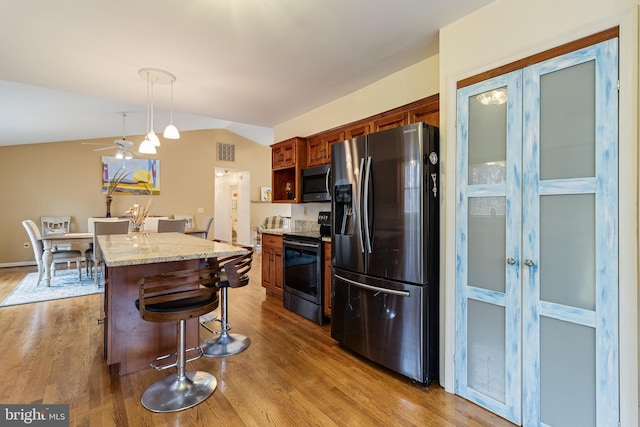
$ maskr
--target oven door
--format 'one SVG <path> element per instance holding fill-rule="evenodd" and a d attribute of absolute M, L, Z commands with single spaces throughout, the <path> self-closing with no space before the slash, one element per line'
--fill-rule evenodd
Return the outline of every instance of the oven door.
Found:
<path fill-rule="evenodd" d="M 284 278 L 283 285 L 284 291 L 297 296 L 315 304 L 322 305 L 322 259 L 321 246 L 320 242 L 312 242 L 292 241 L 284 239 L 283 244 L 283 264 Z"/>

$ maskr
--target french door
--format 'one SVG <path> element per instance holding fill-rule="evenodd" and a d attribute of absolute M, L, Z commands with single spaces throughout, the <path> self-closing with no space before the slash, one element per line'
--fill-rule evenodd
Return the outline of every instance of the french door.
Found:
<path fill-rule="evenodd" d="M 528 426 L 594 426 L 617 425 L 619 417 L 618 329 L 618 262 L 617 39 L 613 39 L 457 90 L 456 224 L 456 317 L 455 392 L 517 424 Z"/>

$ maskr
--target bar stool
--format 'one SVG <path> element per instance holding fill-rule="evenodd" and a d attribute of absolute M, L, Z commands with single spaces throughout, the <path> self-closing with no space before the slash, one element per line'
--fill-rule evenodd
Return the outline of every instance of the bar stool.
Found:
<path fill-rule="evenodd" d="M 217 380 L 213 375 L 202 371 L 185 372 L 185 364 L 202 356 L 201 347 L 186 349 L 186 319 L 196 318 L 217 308 L 219 304 L 218 291 L 216 284 L 219 280 L 221 270 L 218 266 L 199 269 L 185 270 L 143 278 L 139 282 L 139 298 L 135 303 L 143 320 L 154 322 L 164 322 L 177 321 L 177 353 L 157 357 L 150 363 L 157 371 L 177 366 L 177 374 L 170 375 L 148 387 L 142 395 L 141 402 L 144 407 L 153 412 L 173 412 L 193 407 L 208 398 L 217 387 Z M 158 363 L 175 355 L 175 362 L 162 365 Z M 186 360 L 186 353 L 196 350 L 198 354 Z"/>
<path fill-rule="evenodd" d="M 241 334 L 229 333 L 231 327 L 228 323 L 228 289 L 246 286 L 249 282 L 249 278 L 248 273 L 250 269 L 254 252 L 253 247 L 243 247 L 249 252 L 243 255 L 227 257 L 215 259 L 210 261 L 212 265 L 223 269 L 220 280 L 216 284 L 222 291 L 222 298 L 221 319 L 214 319 L 221 322 L 221 331 L 214 331 L 205 324 L 205 322 L 200 324 L 210 332 L 220 336 L 214 339 L 204 340 L 201 344 L 203 355 L 209 357 L 224 357 L 240 353 L 248 348 L 251 342 L 247 336 Z"/>

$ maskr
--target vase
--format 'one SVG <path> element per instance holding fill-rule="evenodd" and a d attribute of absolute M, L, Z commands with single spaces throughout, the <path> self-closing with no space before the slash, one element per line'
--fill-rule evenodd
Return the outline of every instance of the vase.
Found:
<path fill-rule="evenodd" d="M 106 217 L 109 218 L 111 217 L 111 211 L 110 211 L 112 200 L 112 196 L 108 195 L 110 196 L 106 196 Z"/>

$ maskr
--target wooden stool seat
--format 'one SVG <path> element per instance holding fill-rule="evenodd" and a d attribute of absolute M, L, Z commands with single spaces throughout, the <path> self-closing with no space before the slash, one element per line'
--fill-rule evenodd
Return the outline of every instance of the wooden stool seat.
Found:
<path fill-rule="evenodd" d="M 139 298 L 135 303 L 143 320 L 154 322 L 163 322 L 176 321 L 178 326 L 177 333 L 177 349 L 174 363 L 159 365 L 159 361 L 163 361 L 174 355 L 160 356 L 151 362 L 151 366 L 159 370 L 177 367 L 177 374 L 171 375 L 151 385 L 142 395 L 141 402 L 144 407 L 153 412 L 174 412 L 192 407 L 208 398 L 214 391 L 217 386 L 217 380 L 213 375 L 202 371 L 185 372 L 186 363 L 197 359 L 203 355 L 200 347 L 186 349 L 186 319 L 196 318 L 217 308 L 219 303 L 217 283 L 222 269 L 216 266 L 207 268 L 180 271 L 143 278 L 139 283 Z M 186 352 L 196 350 L 198 354 L 190 359 L 186 359 Z"/>

